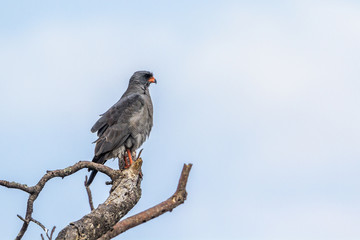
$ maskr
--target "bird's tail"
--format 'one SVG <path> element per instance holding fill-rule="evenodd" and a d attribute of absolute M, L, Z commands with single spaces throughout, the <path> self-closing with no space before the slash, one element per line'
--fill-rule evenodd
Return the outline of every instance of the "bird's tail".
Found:
<path fill-rule="evenodd" d="M 106 162 L 105 157 L 105 155 L 101 155 L 99 156 L 94 156 L 93 160 L 91 161 L 93 162 L 103 164 Z M 90 186 L 90 185 L 93 181 L 98 171 L 96 170 L 92 170 L 92 171 L 86 184 L 87 187 Z M 92 169 L 88 169 L 89 172 Z"/>

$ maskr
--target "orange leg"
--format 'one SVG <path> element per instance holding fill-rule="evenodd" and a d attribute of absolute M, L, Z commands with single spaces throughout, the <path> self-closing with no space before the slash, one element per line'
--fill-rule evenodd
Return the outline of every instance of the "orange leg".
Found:
<path fill-rule="evenodd" d="M 124 168 L 126 169 L 130 167 L 130 166 L 127 160 L 127 158 L 124 154 L 124 160 L 125 164 Z"/>
<path fill-rule="evenodd" d="M 132 159 L 131 152 L 128 148 L 127 150 L 128 158 L 129 158 L 130 166 L 131 166 L 133 162 Z"/>

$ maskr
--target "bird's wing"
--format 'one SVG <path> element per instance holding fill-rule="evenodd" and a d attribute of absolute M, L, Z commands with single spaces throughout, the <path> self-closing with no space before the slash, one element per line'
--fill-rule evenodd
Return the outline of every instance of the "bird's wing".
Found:
<path fill-rule="evenodd" d="M 141 95 L 135 93 L 123 97 L 105 113 L 102 116 L 94 125 L 91 130 L 93 132 L 97 131 L 98 139 L 96 140 L 95 155 L 98 156 L 102 154 L 113 150 L 121 146 L 126 140 L 130 135 L 132 131 L 132 120 L 144 107 L 145 102 Z"/>

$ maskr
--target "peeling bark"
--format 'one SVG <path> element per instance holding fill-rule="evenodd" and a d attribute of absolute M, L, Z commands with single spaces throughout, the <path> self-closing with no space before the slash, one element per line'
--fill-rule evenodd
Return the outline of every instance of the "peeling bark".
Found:
<path fill-rule="evenodd" d="M 49 237 L 48 230 L 38 221 L 32 217 L 34 202 L 48 181 L 56 177 L 65 177 L 71 175 L 84 168 L 88 168 L 97 170 L 107 175 L 111 178 L 112 187 L 109 196 L 105 202 L 77 221 L 71 223 L 62 230 L 61 230 L 56 239 L 76 240 L 83 239 L 111 239 L 126 231 L 161 215 L 166 212 L 171 211 L 185 201 L 187 196 L 186 187 L 189 173 L 193 164 L 185 164 L 182 171 L 176 191 L 170 198 L 155 206 L 119 222 L 119 220 L 129 212 L 137 203 L 141 196 L 141 171 L 142 159 L 138 158 L 128 169 L 122 171 L 112 169 L 106 166 L 92 162 L 81 161 L 67 168 L 47 172 L 36 185 L 30 187 L 25 184 L 0 180 L 0 186 L 18 189 L 23 191 L 29 193 L 25 218 L 18 216 L 23 222 L 22 228 L 15 239 L 22 239 L 30 223 L 33 222 L 40 226 L 45 231 L 47 239 L 51 240 L 55 230 L 54 226 Z M 90 206 L 92 206 L 92 199 L 90 189 L 87 188 Z M 43 235 L 40 236 L 44 239 Z"/>
<path fill-rule="evenodd" d="M 184 166 L 181 174 L 176 192 L 168 199 L 163 202 L 158 204 L 155 206 L 137 214 L 133 216 L 127 218 L 117 223 L 112 229 L 102 236 L 99 240 L 108 240 L 113 238 L 121 234 L 129 229 L 137 226 L 144 223 L 165 213 L 166 212 L 170 212 L 179 205 L 183 204 L 187 197 L 186 186 L 188 179 L 189 174 L 192 166 L 192 164 L 184 164 Z"/>
<path fill-rule="evenodd" d="M 58 240 L 63 239 L 69 240 L 88 239 L 90 240 L 97 239 L 107 232 L 124 216 L 134 207 L 141 197 L 141 190 L 140 186 L 141 180 L 140 174 L 142 161 L 140 157 L 130 168 L 123 171 L 122 176 L 114 180 L 110 195 L 104 203 L 100 205 L 90 213 L 79 220 L 70 224 L 62 230 L 60 232 L 56 239 Z"/>
<path fill-rule="evenodd" d="M 114 170 L 104 165 L 92 162 L 85 161 L 81 161 L 71 166 L 66 168 L 52 171 L 48 171 L 39 181 L 35 186 L 30 187 L 25 184 L 15 183 L 17 182 L 11 182 L 4 180 L 0 180 L 0 185 L 9 188 L 15 188 L 26 192 L 30 194 L 27 203 L 26 213 L 25 217 L 23 221 L 24 222 L 16 238 L 14 239 L 18 240 L 22 239 L 24 235 L 28 228 L 29 224 L 32 220 L 33 207 L 34 201 L 35 201 L 47 182 L 53 178 L 57 177 L 61 177 L 63 178 L 67 176 L 71 175 L 84 168 L 88 168 L 97 170 L 106 174 L 113 180 L 119 178 L 119 174 L 121 174 L 121 171 Z"/>

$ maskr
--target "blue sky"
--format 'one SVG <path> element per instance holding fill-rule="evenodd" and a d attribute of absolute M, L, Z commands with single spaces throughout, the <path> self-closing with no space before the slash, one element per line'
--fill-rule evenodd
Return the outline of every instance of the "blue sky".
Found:
<path fill-rule="evenodd" d="M 98 117 L 120 98 L 133 71 L 145 69 L 153 71 L 159 83 L 150 87 L 154 108 L 154 126 L 150 138 L 143 146 L 144 174 L 142 198 L 130 214 L 136 213 L 167 199 L 175 190 L 182 163 L 194 163 L 188 185 L 188 200 L 175 210 L 123 234 L 126 239 L 175 239 L 320 240 L 351 240 L 360 238 L 359 150 L 360 94 L 360 4 L 354 1 L 196 1 L 169 2 L 165 1 L 102 1 L 0 1 L 0 101 L 2 136 L 0 140 L 2 159 L 0 178 L 34 185 L 47 170 L 64 168 L 80 160 L 92 160 L 95 136 L 89 130 Z M 51 180 L 34 205 L 34 217 L 48 227 L 57 226 L 57 232 L 70 222 L 78 219 L 89 211 L 86 194 L 83 183 L 87 170 L 67 178 Z M 15 214 L 24 215 L 27 195 L 17 190 L 0 188 L 1 231 L 4 239 L 14 239 L 22 224 Z M 92 186 L 95 205 L 104 201 L 109 189 L 102 184 L 108 178 L 99 174 Z M 42 229 L 32 224 L 24 239 L 38 239 Z M 116 161 L 106 164 L 116 168 Z"/>

